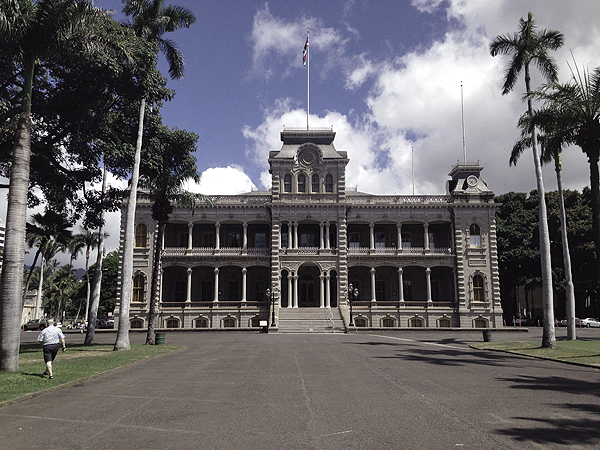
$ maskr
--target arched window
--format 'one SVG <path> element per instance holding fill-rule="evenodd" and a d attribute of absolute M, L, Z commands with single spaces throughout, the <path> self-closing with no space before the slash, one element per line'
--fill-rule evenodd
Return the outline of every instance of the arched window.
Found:
<path fill-rule="evenodd" d="M 423 327 L 424 325 L 423 320 L 422 318 L 414 317 L 410 319 L 410 326 L 413 327 Z"/>
<path fill-rule="evenodd" d="M 196 328 L 208 328 L 208 320 L 205 318 L 200 318 L 196 320 L 195 325 Z"/>
<path fill-rule="evenodd" d="M 147 228 L 145 224 L 141 223 L 140 223 L 136 226 L 135 233 L 135 247 L 138 248 L 145 248 L 147 244 Z"/>
<path fill-rule="evenodd" d="M 166 328 L 179 328 L 179 320 L 175 318 L 168 318 L 166 321 Z"/>
<path fill-rule="evenodd" d="M 333 192 L 333 177 L 331 174 L 327 174 L 325 180 L 325 191 L 328 192 Z"/>
<path fill-rule="evenodd" d="M 226 318 L 224 319 L 223 320 L 223 327 L 226 328 L 230 328 L 228 327 L 235 328 L 236 324 L 236 319 L 234 318 Z"/>
<path fill-rule="evenodd" d="M 449 318 L 440 318 L 438 321 L 438 327 L 447 327 L 447 328 L 451 327 L 451 322 Z"/>
<path fill-rule="evenodd" d="M 320 191 L 319 180 L 319 176 L 313 173 L 312 178 L 311 190 L 313 193 L 317 193 Z"/>
<path fill-rule="evenodd" d="M 482 275 L 473 275 L 473 300 L 476 302 L 485 302 L 484 281 Z"/>
<path fill-rule="evenodd" d="M 130 321 L 130 329 L 141 329 L 143 326 L 143 321 L 140 319 L 134 319 Z"/>
<path fill-rule="evenodd" d="M 304 174 L 300 174 L 299 176 L 298 174 L 298 192 L 302 192 L 302 193 L 306 192 L 306 178 Z"/>
<path fill-rule="evenodd" d="M 478 318 L 477 320 L 476 318 L 474 322 L 475 328 L 486 328 L 488 327 L 487 320 L 486 320 L 482 318 Z"/>
<path fill-rule="evenodd" d="M 475 223 L 474 223 L 470 226 L 469 230 L 470 240 L 470 247 L 473 248 L 480 248 L 481 246 L 481 233 L 479 225 Z"/>
<path fill-rule="evenodd" d="M 292 192 L 292 178 L 290 174 L 286 174 L 284 177 L 284 192 Z"/>
<path fill-rule="evenodd" d="M 144 302 L 144 290 L 145 278 L 143 274 L 139 274 L 134 277 L 133 282 L 133 291 L 132 302 Z"/>
<path fill-rule="evenodd" d="M 387 317 L 382 319 L 382 327 L 395 327 L 395 321 L 394 319 L 390 317 Z"/>
<path fill-rule="evenodd" d="M 255 317 L 251 319 L 251 327 L 260 327 L 260 319 L 259 317 Z"/>
<path fill-rule="evenodd" d="M 358 317 L 354 319 L 355 326 L 358 327 L 367 327 L 367 319 L 362 317 Z"/>

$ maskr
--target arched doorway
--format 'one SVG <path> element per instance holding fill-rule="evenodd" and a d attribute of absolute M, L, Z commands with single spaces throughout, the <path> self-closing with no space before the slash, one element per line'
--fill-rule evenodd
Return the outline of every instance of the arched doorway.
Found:
<path fill-rule="evenodd" d="M 320 282 L 319 271 L 318 267 L 314 265 L 304 265 L 299 268 L 298 273 L 298 307 L 319 307 Z"/>

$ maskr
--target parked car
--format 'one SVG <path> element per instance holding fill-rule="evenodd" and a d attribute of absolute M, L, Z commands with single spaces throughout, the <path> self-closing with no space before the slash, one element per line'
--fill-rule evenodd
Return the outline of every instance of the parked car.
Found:
<path fill-rule="evenodd" d="M 518 326 L 529 326 L 534 324 L 533 320 L 527 316 L 521 316 L 521 317 L 514 319 L 513 325 Z"/>
<path fill-rule="evenodd" d="M 29 321 L 23 326 L 24 330 L 42 330 L 47 327 L 47 321 L 44 319 L 34 319 Z"/>
<path fill-rule="evenodd" d="M 106 324 L 107 328 L 112 329 L 114 328 L 114 319 L 108 319 L 106 322 Z"/>
<path fill-rule="evenodd" d="M 593 318 L 585 318 L 580 321 L 582 327 L 593 327 L 600 328 L 600 323 L 597 319 Z M 579 325 L 579 323 L 576 324 Z"/>

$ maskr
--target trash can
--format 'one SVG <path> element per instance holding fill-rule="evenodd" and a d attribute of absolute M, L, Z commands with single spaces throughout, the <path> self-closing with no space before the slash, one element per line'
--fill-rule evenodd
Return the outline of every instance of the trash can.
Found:
<path fill-rule="evenodd" d="M 484 342 L 491 342 L 492 338 L 492 331 L 490 330 L 484 330 L 482 331 L 483 335 L 483 338 Z"/>
<path fill-rule="evenodd" d="M 157 332 L 159 333 L 155 333 L 155 345 L 164 345 L 165 343 L 165 333 L 163 332 Z"/>

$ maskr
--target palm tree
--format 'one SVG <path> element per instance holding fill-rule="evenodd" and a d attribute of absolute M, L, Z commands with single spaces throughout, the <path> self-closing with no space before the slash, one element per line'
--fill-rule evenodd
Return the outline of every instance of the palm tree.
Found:
<path fill-rule="evenodd" d="M 90 231 L 84 227 L 80 227 L 80 233 L 74 236 L 72 245 L 75 250 L 75 256 L 85 248 L 85 259 L 86 281 L 87 285 L 85 319 L 88 322 L 90 294 L 91 290 L 90 288 L 89 265 L 90 251 L 97 247 L 98 237 L 98 233 Z"/>
<path fill-rule="evenodd" d="M 21 291 L 23 284 L 23 275 L 27 195 L 29 183 L 32 124 L 31 119 L 34 72 L 37 62 L 52 61 L 65 54 L 94 54 L 100 46 L 119 48 L 121 36 L 106 34 L 100 39 L 99 33 L 107 22 L 113 22 L 112 17 L 86 0 L 13 0 L 0 3 L 0 51 L 4 59 L 20 62 L 23 80 L 19 118 L 15 134 L 9 188 L 6 222 L 6 233 L 0 293 L 0 370 L 18 372 L 18 357 L 20 338 L 20 325 L 22 306 Z"/>
<path fill-rule="evenodd" d="M 565 283 L 567 326 L 567 336 L 568 340 L 576 340 L 575 313 L 575 296 L 567 229 L 567 220 L 564 199 L 564 192 L 562 180 L 562 161 L 560 149 L 552 149 L 545 145 L 546 135 L 542 135 L 538 138 L 542 146 L 542 163 L 548 163 L 554 161 L 559 197 L 559 208 L 561 228 L 561 237 L 563 253 L 563 263 L 565 274 Z M 535 111 L 532 119 L 527 113 L 522 116 L 519 121 L 519 126 L 521 129 L 521 138 L 514 146 L 511 155 L 510 164 L 516 164 L 520 156 L 525 148 L 531 147 L 531 137 L 530 133 L 532 121 L 536 122 L 536 116 L 539 112 Z"/>
<path fill-rule="evenodd" d="M 495 37 L 490 46 L 491 56 L 502 55 L 512 56 L 506 69 L 502 91 L 503 96 L 512 91 L 520 74 L 524 71 L 526 92 L 530 95 L 531 89 L 530 66 L 532 62 L 549 82 L 557 79 L 557 68 L 553 59 L 548 56 L 548 50 L 556 50 L 562 46 L 564 39 L 562 33 L 554 30 L 543 30 L 538 32 L 531 13 L 528 13 L 527 20 L 521 18 L 519 22 L 519 31 L 511 35 L 503 35 Z M 556 347 L 553 304 L 552 277 L 549 233 L 541 164 L 534 127 L 530 131 L 539 201 L 540 250 L 542 269 L 542 285 L 544 314 L 542 348 L 552 348 Z M 527 110 L 530 118 L 533 114 L 532 98 L 527 97 Z"/>
<path fill-rule="evenodd" d="M 155 302 L 158 296 L 159 277 L 164 231 L 170 215 L 173 211 L 173 202 L 177 202 L 190 208 L 193 215 L 197 201 L 205 201 L 212 206 L 212 201 L 207 197 L 201 194 L 195 194 L 182 189 L 182 184 L 189 179 L 199 180 L 195 158 L 192 154 L 196 147 L 197 135 L 181 130 L 170 130 L 164 126 L 160 126 L 158 139 L 154 139 L 159 145 L 153 155 L 149 157 L 147 162 L 146 185 L 153 200 L 152 211 L 152 218 L 157 222 L 157 231 L 154 246 L 154 252 L 151 283 L 150 302 L 146 344 L 154 345 L 155 341 L 154 325 L 155 317 Z"/>
<path fill-rule="evenodd" d="M 172 32 L 184 26 L 188 27 L 197 20 L 191 11 L 181 7 L 165 6 L 163 0 L 124 0 L 125 5 L 123 12 L 132 18 L 130 25 L 134 30 L 136 35 L 146 40 L 155 47 L 155 53 L 157 57 L 160 50 L 165 55 L 169 66 L 169 73 L 172 78 L 179 79 L 184 76 L 184 61 L 183 56 L 174 43 L 162 37 L 167 32 Z M 146 96 L 141 97 L 138 134 L 134 159 L 125 223 L 125 232 L 123 244 L 123 260 L 118 331 L 114 350 L 129 350 L 130 346 L 128 333 L 129 329 L 129 310 L 132 293 L 133 265 L 133 249 L 135 230 L 135 212 L 137 200 L 137 193 L 143 136 Z"/>
<path fill-rule="evenodd" d="M 41 273 L 35 312 L 34 318 L 39 318 L 39 311 L 41 304 L 41 285 L 43 277 L 43 265 L 49 261 L 48 255 L 50 246 L 55 243 L 62 248 L 66 247 L 71 237 L 70 225 L 63 216 L 49 210 L 43 214 L 37 213 L 32 216 L 32 223 L 26 223 L 27 234 L 26 235 L 26 242 L 30 247 L 37 246 L 38 250 L 36 252 L 32 266 L 33 270 L 40 254 L 43 258 L 40 262 Z M 23 292 L 23 302 L 27 291 L 32 274 L 32 270 L 30 270 Z"/>
<path fill-rule="evenodd" d="M 591 72 L 587 71 L 580 72 L 575 63 L 575 70 L 571 70 L 571 80 L 566 84 L 550 83 L 532 94 L 533 98 L 544 102 L 542 107 L 536 113 L 534 117 L 535 125 L 540 127 L 546 135 L 544 142 L 549 151 L 556 153 L 568 146 L 575 145 L 579 146 L 588 158 L 590 174 L 590 185 L 592 205 L 592 225 L 596 255 L 600 255 L 600 180 L 599 176 L 600 140 L 600 67 Z M 597 279 L 595 283 L 595 297 L 592 308 L 592 316 L 597 314 L 597 297 L 600 292 L 600 258 L 596 256 L 596 265 Z"/>

